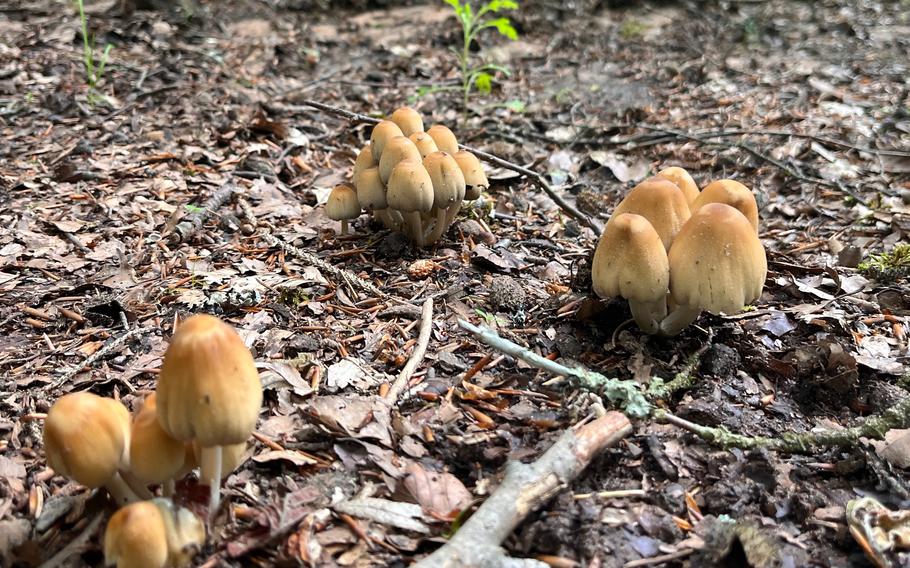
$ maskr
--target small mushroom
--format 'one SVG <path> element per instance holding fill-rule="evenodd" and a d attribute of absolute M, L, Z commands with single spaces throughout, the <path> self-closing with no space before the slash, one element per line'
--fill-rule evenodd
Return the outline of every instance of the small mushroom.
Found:
<path fill-rule="evenodd" d="M 47 463 L 53 470 L 90 488 L 105 486 L 116 502 L 121 505 L 139 500 L 134 490 L 130 488 L 121 476 L 119 470 L 129 470 L 130 419 L 129 412 L 120 402 L 87 392 L 78 392 L 65 395 L 56 401 L 48 412 L 44 423 L 43 436 Z"/>
<path fill-rule="evenodd" d="M 399 126 L 404 136 L 409 137 L 415 133 L 424 131 L 423 121 L 419 113 L 411 107 L 404 106 L 397 109 L 391 114 L 391 120 Z"/>
<path fill-rule="evenodd" d="M 380 160 L 386 145 L 391 139 L 397 136 L 404 136 L 398 125 L 389 120 L 384 120 L 377 124 L 373 129 L 370 140 L 370 146 L 372 158 L 376 164 Z"/>
<path fill-rule="evenodd" d="M 255 426 L 262 403 L 262 386 L 251 353 L 233 327 L 213 316 L 200 314 L 186 319 L 177 329 L 165 353 L 160 372 L 157 390 L 158 419 L 162 427 L 171 436 L 184 442 L 195 441 L 201 448 L 201 481 L 210 485 L 210 515 L 214 516 L 219 505 L 223 447 L 241 443 L 248 439 Z"/>
<path fill-rule="evenodd" d="M 440 124 L 438 124 L 431 127 L 426 133 L 434 140 L 439 151 L 443 151 L 454 155 L 459 149 L 456 137 L 449 128 Z"/>
<path fill-rule="evenodd" d="M 700 207 L 681 229 L 668 254 L 672 311 L 660 324 L 661 333 L 670 336 L 676 335 L 697 318 L 701 312 L 735 314 L 760 297 L 767 272 L 767 263 L 764 248 L 749 221 L 737 209 L 722 203 L 711 203 Z"/>
<path fill-rule="evenodd" d="M 658 234 L 650 223 L 641 215 L 625 213 L 613 217 L 602 235 L 596 248 L 592 266 L 593 289 L 598 296 L 605 298 L 620 296 L 627 300 L 636 323 L 646 333 L 653 334 L 659 331 L 661 322 L 667 314 L 667 293 L 670 277 L 667 254 Z"/>
<path fill-rule="evenodd" d="M 465 200 L 473 201 L 479 198 L 484 190 L 489 189 L 489 183 L 483 169 L 483 166 L 475 155 L 465 150 L 460 150 L 453 154 L 453 157 L 460 168 L 464 176 L 466 184 Z"/>
<path fill-rule="evenodd" d="M 434 194 L 432 181 L 428 172 L 420 162 L 407 160 L 398 163 L 393 170 L 389 180 L 387 197 L 388 207 L 399 212 L 407 229 L 407 233 L 421 248 L 425 244 L 422 218 L 420 213 L 428 213 L 432 210 L 434 201 Z"/>
<path fill-rule="evenodd" d="M 722 179 L 710 183 L 701 193 L 691 206 L 693 214 L 702 206 L 709 203 L 724 203 L 733 207 L 741 212 L 749 221 L 757 233 L 759 224 L 758 207 L 754 196 L 747 186 L 734 180 Z"/>
<path fill-rule="evenodd" d="M 325 207 L 326 214 L 331 219 L 341 221 L 342 228 L 340 233 L 344 236 L 348 231 L 348 221 L 359 217 L 362 211 L 359 203 L 357 194 L 354 188 L 346 184 L 341 184 L 334 187 L 328 198 Z"/>
<path fill-rule="evenodd" d="M 158 423 L 156 394 L 152 393 L 145 400 L 142 406 L 132 419 L 130 443 L 130 474 L 144 485 L 163 484 L 166 496 L 173 493 L 174 481 L 184 468 L 186 460 L 186 449 L 184 443 L 169 436 Z"/>
<path fill-rule="evenodd" d="M 423 158 L 432 153 L 438 151 L 438 148 L 434 140 L 425 132 L 415 132 L 408 137 L 415 145 Z"/>
<path fill-rule="evenodd" d="M 688 171 L 683 168 L 674 166 L 666 168 L 658 173 L 656 177 L 662 177 L 668 179 L 677 185 L 682 191 L 690 207 L 699 194 L 699 189 L 696 183 Z"/>
<path fill-rule="evenodd" d="M 363 171 L 378 164 L 373 158 L 372 152 L 369 145 L 366 145 L 358 154 L 353 169 L 353 174 L 352 181 L 355 187 L 358 185 L 359 178 Z"/>
<path fill-rule="evenodd" d="M 387 144 L 382 157 L 379 162 L 379 169 L 380 177 L 383 183 L 387 185 L 393 168 L 400 162 L 406 160 L 410 160 L 420 162 L 422 159 L 420 152 L 412 141 L 405 137 L 401 136 L 390 139 Z"/>
<path fill-rule="evenodd" d="M 429 174 L 431 179 L 434 193 L 433 209 L 436 213 L 432 233 L 426 238 L 429 244 L 439 239 L 451 223 L 459 210 L 466 190 L 465 178 L 458 164 L 450 154 L 441 151 L 428 154 L 423 161 L 423 165 Z"/>
<path fill-rule="evenodd" d="M 607 224 L 609 226 L 613 219 L 624 213 L 633 213 L 645 217 L 660 236 L 666 250 L 669 250 L 674 238 L 682 226 L 690 216 L 689 206 L 681 189 L 674 183 L 665 178 L 653 177 L 643 181 L 633 188 L 614 210 L 610 220 Z"/>
<path fill-rule="evenodd" d="M 154 499 L 131 504 L 115 512 L 108 523 L 104 537 L 104 547 L 105 565 L 120 568 L 182 568 L 189 565 L 192 558 L 205 543 L 205 525 L 187 509 L 175 507 L 168 499 Z"/>

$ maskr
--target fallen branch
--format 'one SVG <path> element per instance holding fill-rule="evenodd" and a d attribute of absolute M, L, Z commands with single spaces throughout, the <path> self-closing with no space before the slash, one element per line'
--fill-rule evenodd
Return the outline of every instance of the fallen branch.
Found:
<path fill-rule="evenodd" d="M 128 340 L 139 335 L 153 331 L 155 328 L 139 328 L 137 327 L 127 331 L 109 342 L 96 352 L 62 375 L 50 385 L 51 389 L 59 388 L 74 378 L 79 373 L 92 366 L 99 360 L 105 357 L 115 350 L 123 346 Z"/>
<path fill-rule="evenodd" d="M 201 211 L 197 211 L 187 216 L 175 226 L 173 231 L 168 240 L 169 244 L 176 245 L 184 242 L 201 229 L 204 222 L 229 200 L 237 189 L 233 182 L 228 182 L 211 196 L 203 205 Z"/>
<path fill-rule="evenodd" d="M 606 448 L 616 444 L 633 430 L 627 417 L 618 412 L 609 412 L 604 416 L 578 428 L 566 431 L 555 444 L 533 463 L 510 462 L 506 468 L 505 477 L 499 486 L 446 544 L 416 564 L 414 568 L 442 568 L 466 566 L 492 568 L 517 566 L 547 568 L 546 563 L 530 559 L 519 559 L 508 557 L 500 544 L 529 514 L 542 505 L 579 475 L 596 455 Z"/>
<path fill-rule="evenodd" d="M 696 371 L 701 361 L 701 357 L 712 344 L 714 333 L 712 329 L 700 348 L 693 353 L 689 358 L 685 366 L 676 374 L 672 380 L 665 382 L 661 379 L 653 376 L 647 390 L 647 395 L 650 400 L 654 401 L 668 398 L 678 391 L 691 388 L 695 385 L 697 378 Z"/>
<path fill-rule="evenodd" d="M 407 389 L 408 382 L 413 374 L 424 358 L 429 342 L 433 325 L 433 302 L 432 298 L 428 298 L 424 303 L 421 311 L 420 320 L 420 329 L 417 342 L 410 358 L 384 397 L 386 401 L 394 404 L 402 393 Z"/>
<path fill-rule="evenodd" d="M 461 148 L 475 154 L 477 157 L 504 168 L 527 176 L 539 187 L 567 214 L 593 230 L 598 237 L 602 233 L 603 227 L 598 221 L 583 213 L 564 199 L 553 189 L 542 175 L 532 170 L 472 147 L 460 144 Z M 373 124 L 377 124 L 380 120 L 369 116 L 349 111 L 312 100 L 305 99 L 299 102 L 305 105 L 343 117 L 353 122 Z"/>

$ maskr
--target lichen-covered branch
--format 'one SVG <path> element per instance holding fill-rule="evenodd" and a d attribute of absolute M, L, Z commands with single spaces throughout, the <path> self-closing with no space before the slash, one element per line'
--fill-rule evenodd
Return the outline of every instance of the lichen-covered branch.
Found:
<path fill-rule="evenodd" d="M 200 211 L 193 212 L 175 226 L 173 232 L 169 238 L 169 244 L 174 245 L 182 243 L 197 232 L 202 227 L 203 223 L 228 201 L 237 189 L 233 182 L 228 182 L 214 193 L 203 205 Z"/>

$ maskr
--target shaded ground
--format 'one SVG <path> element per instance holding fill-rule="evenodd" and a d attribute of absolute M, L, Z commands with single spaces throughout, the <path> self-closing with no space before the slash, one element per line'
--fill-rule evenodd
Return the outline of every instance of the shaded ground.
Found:
<path fill-rule="evenodd" d="M 151 390 L 175 317 L 201 310 L 223 315 L 239 328 L 262 366 L 267 405 L 247 463 L 225 483 L 232 507 L 199 559 L 210 566 L 310 562 L 314 565 L 401 565 L 436 548 L 437 540 L 381 522 L 345 519 L 330 508 L 333 498 L 361 493 L 406 502 L 405 471 L 449 471 L 479 500 L 492 491 L 507 459 L 531 459 L 589 411 L 590 397 L 474 342 L 456 327 L 456 318 L 469 318 L 539 352 L 622 378 L 672 377 L 713 331 L 714 346 L 702 359 L 697 386 L 667 404 L 687 420 L 755 435 L 844 426 L 905 397 L 907 277 L 878 277 L 855 269 L 861 260 L 905 240 L 910 223 L 910 112 L 907 94 L 910 10 L 906 2 L 684 2 L 617 8 L 532 2 L 514 17 L 522 37 L 513 43 L 485 38 L 482 53 L 514 70 L 456 131 L 462 141 L 545 172 L 588 213 L 604 219 L 627 188 L 666 165 L 684 165 L 699 183 L 728 176 L 748 184 L 758 196 L 771 269 L 758 309 L 727 319 L 706 317 L 675 340 L 644 337 L 627 324 L 627 307 L 592 299 L 586 267 L 595 239 L 522 177 L 491 170 L 493 215 L 476 206 L 434 248 L 418 251 L 361 218 L 345 238 L 317 205 L 348 173 L 370 130 L 298 104 L 305 97 L 376 116 L 410 100 L 419 87 L 458 79 L 448 49 L 459 36 L 448 10 L 435 4 L 368 12 L 352 7 L 330 11 L 317 3 L 211 2 L 194 13 L 144 12 L 118 17 L 104 5 L 89 6 L 97 43 L 115 45 L 100 91 L 110 103 L 89 103 L 82 65 L 78 19 L 62 2 L 15 0 L 0 8 L 0 203 L 0 564 L 36 565 L 74 538 L 104 503 L 49 471 L 42 456 L 40 418 L 55 398 L 74 389 L 120 397 L 131 409 Z M 860 493 L 896 508 L 908 495 L 900 449 L 882 453 L 868 447 L 803 456 L 716 450 L 674 427 L 641 422 L 632 437 L 599 458 L 584 475 L 521 526 L 506 544 L 511 554 L 606 567 L 679 552 L 675 565 L 720 565 L 726 536 L 709 528 L 718 514 L 745 520 L 780 558 L 753 566 L 870 566 L 845 527 L 844 505 Z M 438 293 L 428 357 L 413 380 L 417 387 L 388 424 L 377 421 L 370 397 L 406 363 L 416 337 L 417 305 Z M 413 310 L 355 291 L 263 241 L 266 230 L 415 304 Z M 232 201 L 186 243 L 169 245 L 174 226 L 226 183 L 238 184 L 254 218 Z M 416 99 L 428 123 L 460 121 L 457 95 Z M 126 330 L 138 330 L 123 344 L 66 382 L 59 378 Z M 580 493 L 643 488 L 646 497 L 611 499 Z M 99 565 L 97 537 L 71 565 Z M 180 492 L 192 506 L 205 500 L 191 481 Z M 514 99 L 526 103 L 523 113 L 501 105 Z M 412 267 L 420 258 L 434 261 L 427 271 Z"/>

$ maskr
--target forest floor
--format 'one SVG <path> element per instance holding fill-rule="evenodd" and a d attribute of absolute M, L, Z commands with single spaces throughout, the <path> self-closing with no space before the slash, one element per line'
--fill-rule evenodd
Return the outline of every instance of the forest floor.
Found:
<path fill-rule="evenodd" d="M 910 225 L 910 7 L 906 1 L 663 2 L 626 7 L 535 1 L 510 14 L 521 37 L 481 36 L 476 54 L 512 70 L 472 103 L 466 124 L 457 93 L 418 95 L 419 88 L 454 84 L 460 29 L 443 2 L 367 10 L 351 3 L 210 1 L 191 14 L 178 10 L 119 14 L 110 2 L 87 4 L 97 55 L 110 43 L 110 60 L 94 95 L 86 85 L 78 16 L 66 0 L 11 0 L 0 10 L 0 565 L 37 566 L 82 534 L 86 542 L 69 550 L 64 565 L 99 566 L 101 529 L 90 520 L 111 510 L 102 496 L 51 472 L 42 453 L 41 420 L 54 400 L 69 391 L 90 390 L 134 407 L 152 390 L 175 321 L 195 312 L 215 313 L 234 324 L 255 354 L 267 394 L 257 433 L 243 465 L 225 481 L 226 504 L 196 562 L 207 565 L 403 566 L 443 544 L 453 518 L 427 513 L 440 493 L 469 510 L 496 490 L 508 461 L 536 459 L 567 429 L 597 411 L 596 395 L 489 348 L 458 327 L 458 318 L 488 327 L 542 355 L 644 385 L 655 377 L 672 378 L 699 352 L 691 386 L 660 403 L 687 421 L 754 436 L 844 428 L 907 397 L 908 271 L 859 269 L 860 263 L 905 241 Z M 885 440 L 799 454 L 718 448 L 674 425 L 638 419 L 633 431 L 517 527 L 503 545 L 511 556 L 543 559 L 555 566 L 872 566 L 852 533 L 864 520 L 848 519 L 847 502 L 864 495 L 898 511 L 909 497 L 910 435 L 897 429 Z M 421 250 L 361 217 L 345 237 L 321 206 L 333 186 L 350 178 L 353 161 L 371 128 L 302 104 L 306 98 L 375 117 L 411 102 L 430 123 L 445 122 L 465 143 L 543 173 L 562 196 L 602 223 L 628 188 L 667 165 L 685 166 L 701 186 L 719 177 L 741 180 L 757 195 L 769 268 L 764 294 L 751 310 L 731 317 L 705 316 L 676 338 L 649 338 L 632 325 L 624 302 L 603 302 L 591 294 L 589 260 L 598 235 L 560 210 L 528 177 L 489 166 L 489 199 L 467 207 L 438 245 Z M 376 396 L 412 356 L 425 299 L 434 298 L 428 353 L 391 413 Z M 276 245 L 275 237 L 377 286 L 383 294 L 368 293 Z M 235 190 L 194 233 L 180 231 L 225 186 Z M 204 508 L 205 492 L 190 478 L 177 487 L 181 503 Z M 898 550 L 882 550 L 881 566 L 908 562 Z M 425 507 L 403 521 L 397 506 L 408 501 Z"/>

